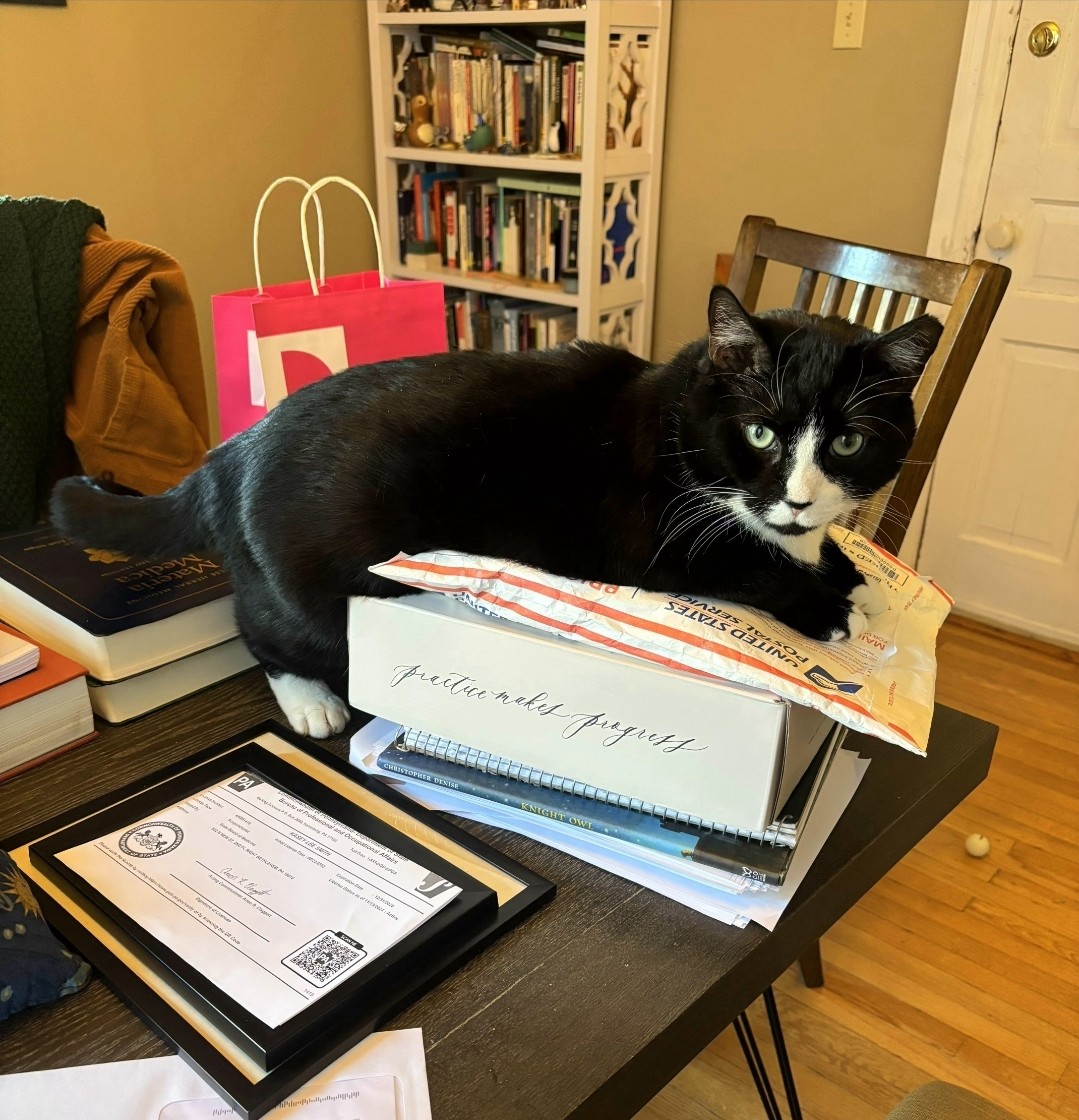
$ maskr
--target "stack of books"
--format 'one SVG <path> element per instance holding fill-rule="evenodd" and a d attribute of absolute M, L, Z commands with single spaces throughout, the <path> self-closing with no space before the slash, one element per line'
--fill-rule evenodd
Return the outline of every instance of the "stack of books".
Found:
<path fill-rule="evenodd" d="M 425 804 L 529 836 L 657 890 L 711 916 L 740 927 L 749 922 L 739 898 L 779 889 L 785 882 L 797 848 L 846 732 L 833 725 L 773 823 L 763 831 L 733 828 L 522 765 L 419 730 L 378 720 L 354 737 L 349 760 L 361 770 L 390 783 Z"/>
<path fill-rule="evenodd" d="M 238 636 L 233 614 L 231 586 L 218 560 L 203 552 L 165 558 L 143 559 L 79 545 L 52 528 L 42 527 L 0 536 L 0 619 L 27 635 L 32 642 L 55 651 L 89 673 L 86 682 L 93 711 L 107 722 L 121 723 L 165 705 L 251 667 L 256 662 Z"/>
<path fill-rule="evenodd" d="M 47 759 L 89 741 L 95 734 L 85 671 L 81 666 L 46 646 L 38 646 L 10 627 L 0 625 L 0 782 Z"/>

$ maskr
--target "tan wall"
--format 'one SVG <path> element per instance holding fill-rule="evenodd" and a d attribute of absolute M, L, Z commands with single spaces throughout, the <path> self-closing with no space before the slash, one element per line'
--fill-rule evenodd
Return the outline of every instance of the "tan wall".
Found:
<path fill-rule="evenodd" d="M 963 0 L 869 0 L 861 50 L 834 50 L 831 46 L 836 6 L 833 0 L 675 0 L 673 23 L 653 355 L 663 360 L 687 340 L 703 334 L 715 253 L 733 249 L 741 219 L 747 213 L 766 214 L 782 224 L 912 252 L 925 252 L 967 7 Z M 760 307 L 784 303 L 784 294 L 765 283 Z"/>
<path fill-rule="evenodd" d="M 208 377 L 212 372 L 209 296 L 251 284 L 250 223 L 258 195 L 277 174 L 341 174 L 374 188 L 365 10 L 360 0 L 72 0 L 65 10 L 0 5 L 0 193 L 80 197 L 104 210 L 111 232 L 160 245 L 181 260 L 196 300 Z M 654 355 L 660 359 L 702 332 L 715 252 L 732 248 L 744 213 L 764 213 L 783 223 L 917 252 L 925 248 L 966 9 L 962 0 L 870 0 L 862 51 L 833 51 L 834 0 L 675 0 L 658 270 Z M 327 197 L 330 270 L 372 267 L 373 254 L 356 201 L 343 192 Z M 286 189 L 266 215 L 264 245 L 267 279 L 296 279 L 300 266 L 294 196 Z"/>
<path fill-rule="evenodd" d="M 370 191 L 374 188 L 366 16 L 363 3 L 339 0 L 70 0 L 66 10 L 0 5 L 0 194 L 78 197 L 102 209 L 112 235 L 156 244 L 176 257 L 184 268 L 197 306 L 206 373 L 213 374 L 209 295 L 252 285 L 251 222 L 260 193 L 271 180 L 285 173 L 310 178 L 339 173 Z M 358 199 L 338 187 L 326 198 L 330 269 L 338 272 L 374 266 L 373 243 Z M 266 215 L 263 266 L 266 280 L 292 280 L 303 275 L 297 221 L 298 187 L 283 187 Z"/>

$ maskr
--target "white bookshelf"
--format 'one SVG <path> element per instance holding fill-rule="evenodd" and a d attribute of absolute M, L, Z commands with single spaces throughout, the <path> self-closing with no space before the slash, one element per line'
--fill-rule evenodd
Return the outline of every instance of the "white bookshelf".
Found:
<path fill-rule="evenodd" d="M 613 342 L 646 357 L 650 355 L 668 65 L 671 0 L 590 0 L 583 8 L 511 10 L 507 7 L 478 11 L 387 11 L 387 0 L 367 0 L 379 220 L 390 274 L 400 278 L 440 278 L 449 287 L 546 302 L 554 306 L 577 308 L 578 337 Z M 559 25 L 577 25 L 585 32 L 584 131 L 581 157 L 476 153 L 404 146 L 394 143 L 394 123 L 402 72 L 393 44 L 417 43 L 422 30 L 434 29 L 465 34 L 490 26 L 505 26 L 509 30 Z M 552 176 L 563 175 L 582 189 L 578 243 L 579 282 L 576 294 L 552 285 L 482 272 L 406 268 L 398 258 L 397 193 L 403 163 L 430 170 L 435 164 Z M 631 122 L 621 129 L 608 105 L 617 99 L 612 80 L 624 64 L 633 66 L 638 108 Z M 619 228 L 630 233 L 616 245 L 611 234 L 615 208 L 623 207 Z M 607 148 L 609 120 L 615 147 Z"/>

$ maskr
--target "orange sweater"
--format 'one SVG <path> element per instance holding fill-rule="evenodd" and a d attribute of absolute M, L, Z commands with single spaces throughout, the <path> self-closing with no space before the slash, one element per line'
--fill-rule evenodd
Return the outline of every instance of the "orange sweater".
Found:
<path fill-rule="evenodd" d="M 72 389 L 66 406 L 65 431 L 74 445 L 84 472 L 93 476 L 109 471 L 117 482 L 151 495 L 173 486 L 199 465 L 209 445 L 207 404 L 194 308 L 180 264 L 162 250 L 131 241 L 113 240 L 97 225 L 90 228 L 83 250 L 79 316 L 77 321 Z"/>

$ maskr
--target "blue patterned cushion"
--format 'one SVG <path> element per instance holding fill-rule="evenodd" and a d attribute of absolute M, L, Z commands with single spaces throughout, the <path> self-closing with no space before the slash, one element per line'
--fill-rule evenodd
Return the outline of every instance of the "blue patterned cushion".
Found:
<path fill-rule="evenodd" d="M 90 966 L 63 948 L 43 919 L 37 902 L 27 882 L 8 854 L 0 850 L 0 1021 L 27 1007 L 46 1003 L 81 989 L 89 978 Z"/>

